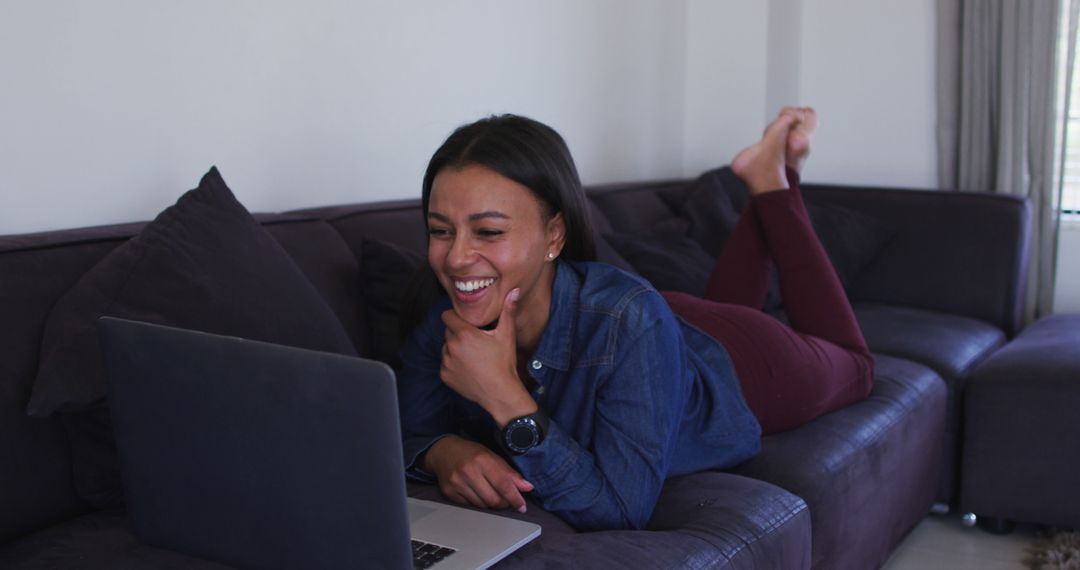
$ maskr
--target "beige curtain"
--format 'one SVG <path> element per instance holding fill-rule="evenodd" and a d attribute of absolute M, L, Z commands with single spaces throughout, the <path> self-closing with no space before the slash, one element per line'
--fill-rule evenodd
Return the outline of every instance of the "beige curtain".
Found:
<path fill-rule="evenodd" d="M 1059 141 L 1062 134 L 1063 105 L 1058 99 L 1059 61 L 1057 57 L 1059 34 L 1075 34 L 1074 18 L 1062 18 L 1062 2 L 1068 2 L 1075 12 L 1076 0 L 939 0 L 937 13 L 939 182 L 942 188 L 1007 193 L 1029 198 L 1032 208 L 1032 234 L 1025 317 L 1029 321 L 1052 312 L 1060 196 Z"/>

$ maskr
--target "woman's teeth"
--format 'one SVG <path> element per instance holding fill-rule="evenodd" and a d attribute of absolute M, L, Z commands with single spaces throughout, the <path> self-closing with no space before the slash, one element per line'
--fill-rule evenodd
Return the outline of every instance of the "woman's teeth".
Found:
<path fill-rule="evenodd" d="M 494 283 L 495 279 L 491 278 L 486 279 L 465 281 L 454 281 L 454 285 L 457 290 L 464 292 L 473 292 L 487 287 Z"/>

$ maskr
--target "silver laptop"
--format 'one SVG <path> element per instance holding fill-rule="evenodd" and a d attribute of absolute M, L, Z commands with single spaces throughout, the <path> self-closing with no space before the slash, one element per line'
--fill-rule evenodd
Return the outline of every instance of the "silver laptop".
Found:
<path fill-rule="evenodd" d="M 486 568 L 541 534 L 539 525 L 406 496 L 395 380 L 392 370 L 380 362 L 105 317 L 98 322 L 108 373 L 111 411 L 128 509 L 137 537 L 146 543 L 242 568 L 409 568 L 430 566 L 435 569 Z M 416 549 L 428 562 L 413 562 Z"/>

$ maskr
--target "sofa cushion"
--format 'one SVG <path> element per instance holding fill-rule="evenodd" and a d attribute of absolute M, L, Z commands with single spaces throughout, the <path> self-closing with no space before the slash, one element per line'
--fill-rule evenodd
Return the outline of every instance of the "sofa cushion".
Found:
<path fill-rule="evenodd" d="M 95 569 L 138 570 L 153 568 L 176 570 L 230 570 L 232 567 L 141 543 L 135 536 L 126 513 L 121 509 L 107 509 L 78 517 L 0 547 L 0 567 L 12 570 L 38 570 L 64 568 L 73 569 Z"/>
<path fill-rule="evenodd" d="M 730 471 L 770 482 L 805 499 L 812 517 L 813 539 L 813 564 L 814 568 L 857 569 L 881 567 L 893 546 L 928 513 L 937 488 L 945 406 L 945 388 L 939 377 L 931 370 L 917 363 L 875 354 L 874 388 L 867 399 L 819 418 L 795 430 L 763 437 L 762 453 Z"/>
<path fill-rule="evenodd" d="M 657 507 L 646 531 L 607 531 L 579 533 L 557 517 L 530 503 L 527 513 L 503 511 L 497 514 L 542 525 L 543 534 L 499 563 L 500 568 L 564 567 L 572 560 L 577 568 L 746 568 L 751 567 L 808 568 L 810 555 L 810 514 L 803 500 L 768 483 L 724 473 L 700 473 L 671 479 L 665 483 Z M 81 516 L 0 547 L 0 567 L 18 570 L 53 568 L 111 568 L 120 569 L 165 568 L 181 570 L 224 570 L 229 566 L 142 544 L 135 538 L 128 515 L 118 508 Z M 409 482 L 409 496 L 446 503 L 435 486 Z"/>
<path fill-rule="evenodd" d="M 4 323 L 0 330 L 0 457 L 11 458 L 0 469 L 0 543 L 77 514 L 86 508 L 73 488 L 70 445 L 63 425 L 55 418 L 34 418 L 25 414 L 38 364 L 45 320 L 54 303 L 78 281 L 79 277 L 110 251 L 128 239 L 137 228 L 110 226 L 0 237 L 0 312 Z"/>
<path fill-rule="evenodd" d="M 847 289 L 891 238 L 896 231 L 871 216 L 839 206 L 819 204 L 806 201 L 807 212 L 816 233 L 831 261 L 843 286 Z M 700 243 L 714 258 L 718 256 L 750 199 L 749 189 L 727 166 L 704 173 L 693 182 L 682 203 L 676 206 L 677 214 L 689 222 L 689 234 Z"/>
<path fill-rule="evenodd" d="M 634 272 L 633 267 L 604 236 L 615 231 L 609 220 L 592 199 L 587 200 L 589 215 L 593 230 L 597 257 L 597 261 L 606 263 L 627 271 Z"/>
<path fill-rule="evenodd" d="M 31 415 L 44 416 L 60 410 L 71 441 L 75 484 L 81 496 L 96 507 L 114 504 L 119 498 L 119 478 L 107 409 L 103 404 L 106 394 L 105 372 L 96 333 L 96 318 L 107 315 L 346 354 L 355 354 L 352 342 L 332 310 L 278 243 L 254 219 L 233 196 L 215 168 L 210 170 L 198 187 L 183 196 L 132 239 L 109 253 L 56 303 L 46 322 L 39 369 L 28 409 Z"/>
<path fill-rule="evenodd" d="M 948 503 L 955 499 L 957 491 L 960 447 L 961 405 L 966 380 L 973 368 L 1004 344 L 1006 340 L 1004 332 L 995 326 L 976 319 L 924 309 L 869 303 L 854 303 L 853 309 L 868 345 L 873 352 L 895 356 L 923 364 L 936 371 L 944 381 L 948 401 L 945 425 L 941 480 L 937 496 L 938 501 Z"/>
<path fill-rule="evenodd" d="M 699 296 L 703 295 L 715 260 L 700 244 L 683 233 L 674 230 L 656 235 L 614 232 L 603 234 L 604 238 L 611 244 L 621 257 L 627 260 L 635 271 L 650 281 L 658 291 L 677 291 Z"/>
<path fill-rule="evenodd" d="M 689 222 L 689 234 L 696 240 L 715 258 L 721 251 L 735 225 L 740 213 L 745 207 L 749 199 L 749 192 L 745 185 L 728 166 L 704 172 L 692 183 L 682 202 L 673 206 L 676 213 Z"/>
<path fill-rule="evenodd" d="M 871 351 L 909 359 L 932 368 L 948 381 L 966 377 L 971 369 L 1004 343 L 1006 339 L 1003 331 L 997 327 L 975 319 L 930 310 L 865 302 L 853 304 L 854 312 Z"/>
<path fill-rule="evenodd" d="M 426 262 L 422 255 L 391 243 L 375 239 L 364 239 L 362 246 L 362 280 L 360 286 L 366 310 L 372 358 L 385 362 L 398 370 L 401 364 L 398 352 L 402 341 L 403 332 L 400 327 L 402 304 L 413 279 Z"/>
<path fill-rule="evenodd" d="M 323 220 L 275 214 L 254 214 L 255 218 L 286 252 L 340 321 L 358 353 L 365 354 L 370 351 L 366 313 L 362 301 L 355 293 L 360 285 L 360 274 L 358 261 L 341 236 L 332 225 Z"/>
<path fill-rule="evenodd" d="M 577 568 L 810 568 L 810 514 L 802 499 L 775 486 L 757 480 L 723 473 L 703 472 L 668 479 L 663 486 L 656 508 L 644 530 L 610 530 L 579 533 L 551 514 L 531 505 L 525 515 L 505 510 L 501 515 L 542 525 L 543 534 L 500 563 L 499 568 L 542 568 L 571 566 Z M 443 500 L 435 487 L 411 483 L 410 495 L 432 500 Z"/>
<path fill-rule="evenodd" d="M 600 192 L 590 194 L 589 197 L 596 210 L 604 216 L 594 216 L 607 222 L 597 222 L 596 229 L 602 233 L 614 231 L 621 232 L 650 233 L 656 225 L 671 219 L 675 215 L 665 200 L 651 188 L 638 188 L 624 191 Z"/>

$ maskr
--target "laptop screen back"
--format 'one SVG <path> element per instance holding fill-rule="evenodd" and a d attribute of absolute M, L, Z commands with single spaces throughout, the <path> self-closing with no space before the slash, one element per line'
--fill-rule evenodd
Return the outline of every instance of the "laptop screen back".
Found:
<path fill-rule="evenodd" d="M 110 402 L 127 502 L 137 535 L 143 542 L 242 567 L 279 568 L 411 568 L 408 525 L 394 374 L 386 365 L 378 362 L 103 317 L 99 325 L 110 380 Z"/>

